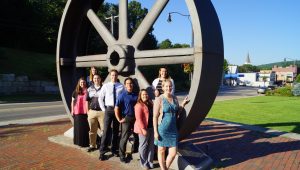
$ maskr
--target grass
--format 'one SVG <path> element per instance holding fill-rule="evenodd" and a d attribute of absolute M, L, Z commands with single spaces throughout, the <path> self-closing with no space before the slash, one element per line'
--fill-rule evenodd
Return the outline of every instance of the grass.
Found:
<path fill-rule="evenodd" d="M 5 48 L 0 47 L 0 74 L 14 73 L 17 75 L 27 75 L 32 80 L 56 80 L 56 68 L 55 63 L 56 59 L 54 54 L 52 55 L 26 51 L 13 49 Z"/>
<path fill-rule="evenodd" d="M 212 108 L 207 117 L 208 118 L 212 118 L 224 120 L 233 122 L 260 126 L 264 127 L 278 130 L 288 132 L 300 133 L 300 97 L 291 97 L 269 96 L 260 96 L 258 97 L 248 98 L 235 100 L 223 101 L 219 101 L 214 104 Z"/>

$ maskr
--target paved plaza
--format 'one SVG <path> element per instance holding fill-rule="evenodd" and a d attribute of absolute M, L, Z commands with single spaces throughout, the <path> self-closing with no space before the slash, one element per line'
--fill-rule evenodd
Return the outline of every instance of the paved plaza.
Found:
<path fill-rule="evenodd" d="M 300 169 L 300 140 L 283 137 L 274 136 L 267 134 L 242 128 L 238 126 L 231 126 L 225 123 L 212 121 L 204 121 L 198 129 L 185 140 L 193 143 L 204 151 L 214 159 L 214 166 L 218 169 L 234 169 L 259 170 L 263 169 L 268 170 L 291 169 L 295 170 Z M 137 157 L 128 164 L 122 164 L 115 158 L 103 162 L 98 160 L 98 152 L 88 153 L 83 149 L 79 149 L 75 147 L 55 143 L 48 140 L 58 135 L 61 135 L 72 126 L 68 118 L 44 123 L 25 125 L 14 125 L 4 126 L 0 128 L 0 148 L 1 152 L 0 161 L 0 169 L 94 169 L 139 169 Z M 156 169 L 158 169 L 158 164 L 156 163 Z"/>
<path fill-rule="evenodd" d="M 117 157 L 113 157 L 108 160 L 103 162 L 98 160 L 98 151 L 91 153 L 87 153 L 86 149 L 80 148 L 72 144 L 72 140 L 63 136 L 63 133 L 72 127 L 70 120 L 67 118 L 57 118 L 53 121 L 47 114 L 46 117 L 37 119 L 27 118 L 20 120 L 9 120 L 3 121 L 0 127 L 0 169 L 85 169 L 94 170 L 105 169 L 141 169 L 138 162 L 138 154 L 134 155 L 132 160 L 127 164 L 121 164 Z M 261 170 L 279 170 L 283 169 L 290 170 L 300 170 L 300 134 L 288 134 L 280 132 L 269 131 L 260 127 L 233 124 L 229 122 L 211 119 L 206 119 L 190 137 L 184 141 L 192 142 L 210 156 L 214 161 L 214 169 Z M 219 92 L 216 100 L 228 100 L 240 98 L 257 96 L 255 88 L 239 87 L 222 87 Z M 2 105 L 2 112 L 7 111 L 12 108 L 15 113 L 17 108 L 12 105 Z M 32 110 L 40 107 L 45 109 L 45 106 L 35 106 L 28 105 Z M 155 161 L 155 169 L 159 169 L 157 161 Z M 178 96 L 182 98 L 187 94 L 183 93 Z M 22 116 L 20 111 L 16 118 Z M 42 118 L 43 123 L 36 123 L 36 121 L 41 121 Z M 18 124 L 20 121 L 24 123 L 25 119 L 25 124 Z"/>

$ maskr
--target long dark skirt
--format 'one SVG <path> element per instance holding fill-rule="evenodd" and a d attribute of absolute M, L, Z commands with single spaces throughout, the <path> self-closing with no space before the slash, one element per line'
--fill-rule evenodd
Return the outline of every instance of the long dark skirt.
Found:
<path fill-rule="evenodd" d="M 79 114 L 74 116 L 74 139 L 73 137 L 74 144 L 83 147 L 88 147 L 89 145 L 89 126 L 86 114 Z"/>

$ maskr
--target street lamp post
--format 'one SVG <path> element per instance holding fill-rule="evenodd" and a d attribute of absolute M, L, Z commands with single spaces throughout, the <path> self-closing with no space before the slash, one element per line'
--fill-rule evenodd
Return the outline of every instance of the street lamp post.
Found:
<path fill-rule="evenodd" d="M 294 63 L 293 65 L 296 66 L 296 62 L 297 60 L 296 59 L 288 58 L 284 58 L 284 62 L 286 62 L 286 59 L 292 60 Z"/>
<path fill-rule="evenodd" d="M 118 18 L 118 15 L 116 16 L 112 14 L 111 15 L 110 17 L 106 17 L 105 20 L 111 20 L 111 25 L 110 23 L 111 27 L 111 32 L 114 37 L 114 24 L 115 18 Z"/>
<path fill-rule="evenodd" d="M 288 58 L 286 58 L 288 57 L 284 58 L 285 66 L 286 64 L 286 60 L 288 59 L 293 61 L 294 62 L 293 66 L 296 67 L 296 74 L 293 70 L 292 77 L 292 82 L 295 78 L 297 73 L 297 68 L 296 64 L 297 60 L 296 59 Z M 285 80 L 286 82 L 288 78 L 286 74 L 285 76 Z"/>
<path fill-rule="evenodd" d="M 192 23 L 190 19 L 190 15 L 186 14 L 183 14 L 179 12 L 174 11 L 176 12 L 170 12 L 168 13 L 168 17 L 167 22 L 170 22 L 168 23 L 172 22 L 172 14 L 177 14 L 188 18 L 189 21 L 191 26 L 191 47 L 194 47 L 194 34 L 193 27 Z M 193 76 L 193 72 L 191 70 L 189 77 L 190 81 L 191 81 Z"/>
<path fill-rule="evenodd" d="M 193 27 L 192 23 L 190 19 L 190 15 L 179 13 L 181 12 L 169 12 L 167 22 L 172 22 L 172 14 L 178 14 L 182 16 L 187 17 L 191 25 L 191 47 L 194 47 L 194 34 Z"/>

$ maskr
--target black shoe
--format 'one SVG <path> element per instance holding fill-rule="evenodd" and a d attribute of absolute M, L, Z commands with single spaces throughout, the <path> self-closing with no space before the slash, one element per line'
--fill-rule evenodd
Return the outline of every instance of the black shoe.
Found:
<path fill-rule="evenodd" d="M 116 157 L 119 157 L 119 154 L 116 152 L 112 152 L 112 155 Z"/>
<path fill-rule="evenodd" d="M 98 149 L 94 147 L 89 147 L 87 150 L 87 152 L 92 152 Z"/>
<path fill-rule="evenodd" d="M 132 159 L 132 154 L 128 154 L 127 157 L 128 160 L 132 160 L 133 158 Z"/>
<path fill-rule="evenodd" d="M 121 158 L 120 156 L 120 162 L 125 163 L 126 163 L 126 159 L 125 158 Z"/>
<path fill-rule="evenodd" d="M 100 154 L 99 159 L 99 160 L 103 161 L 106 160 L 106 156 L 102 154 Z"/>

